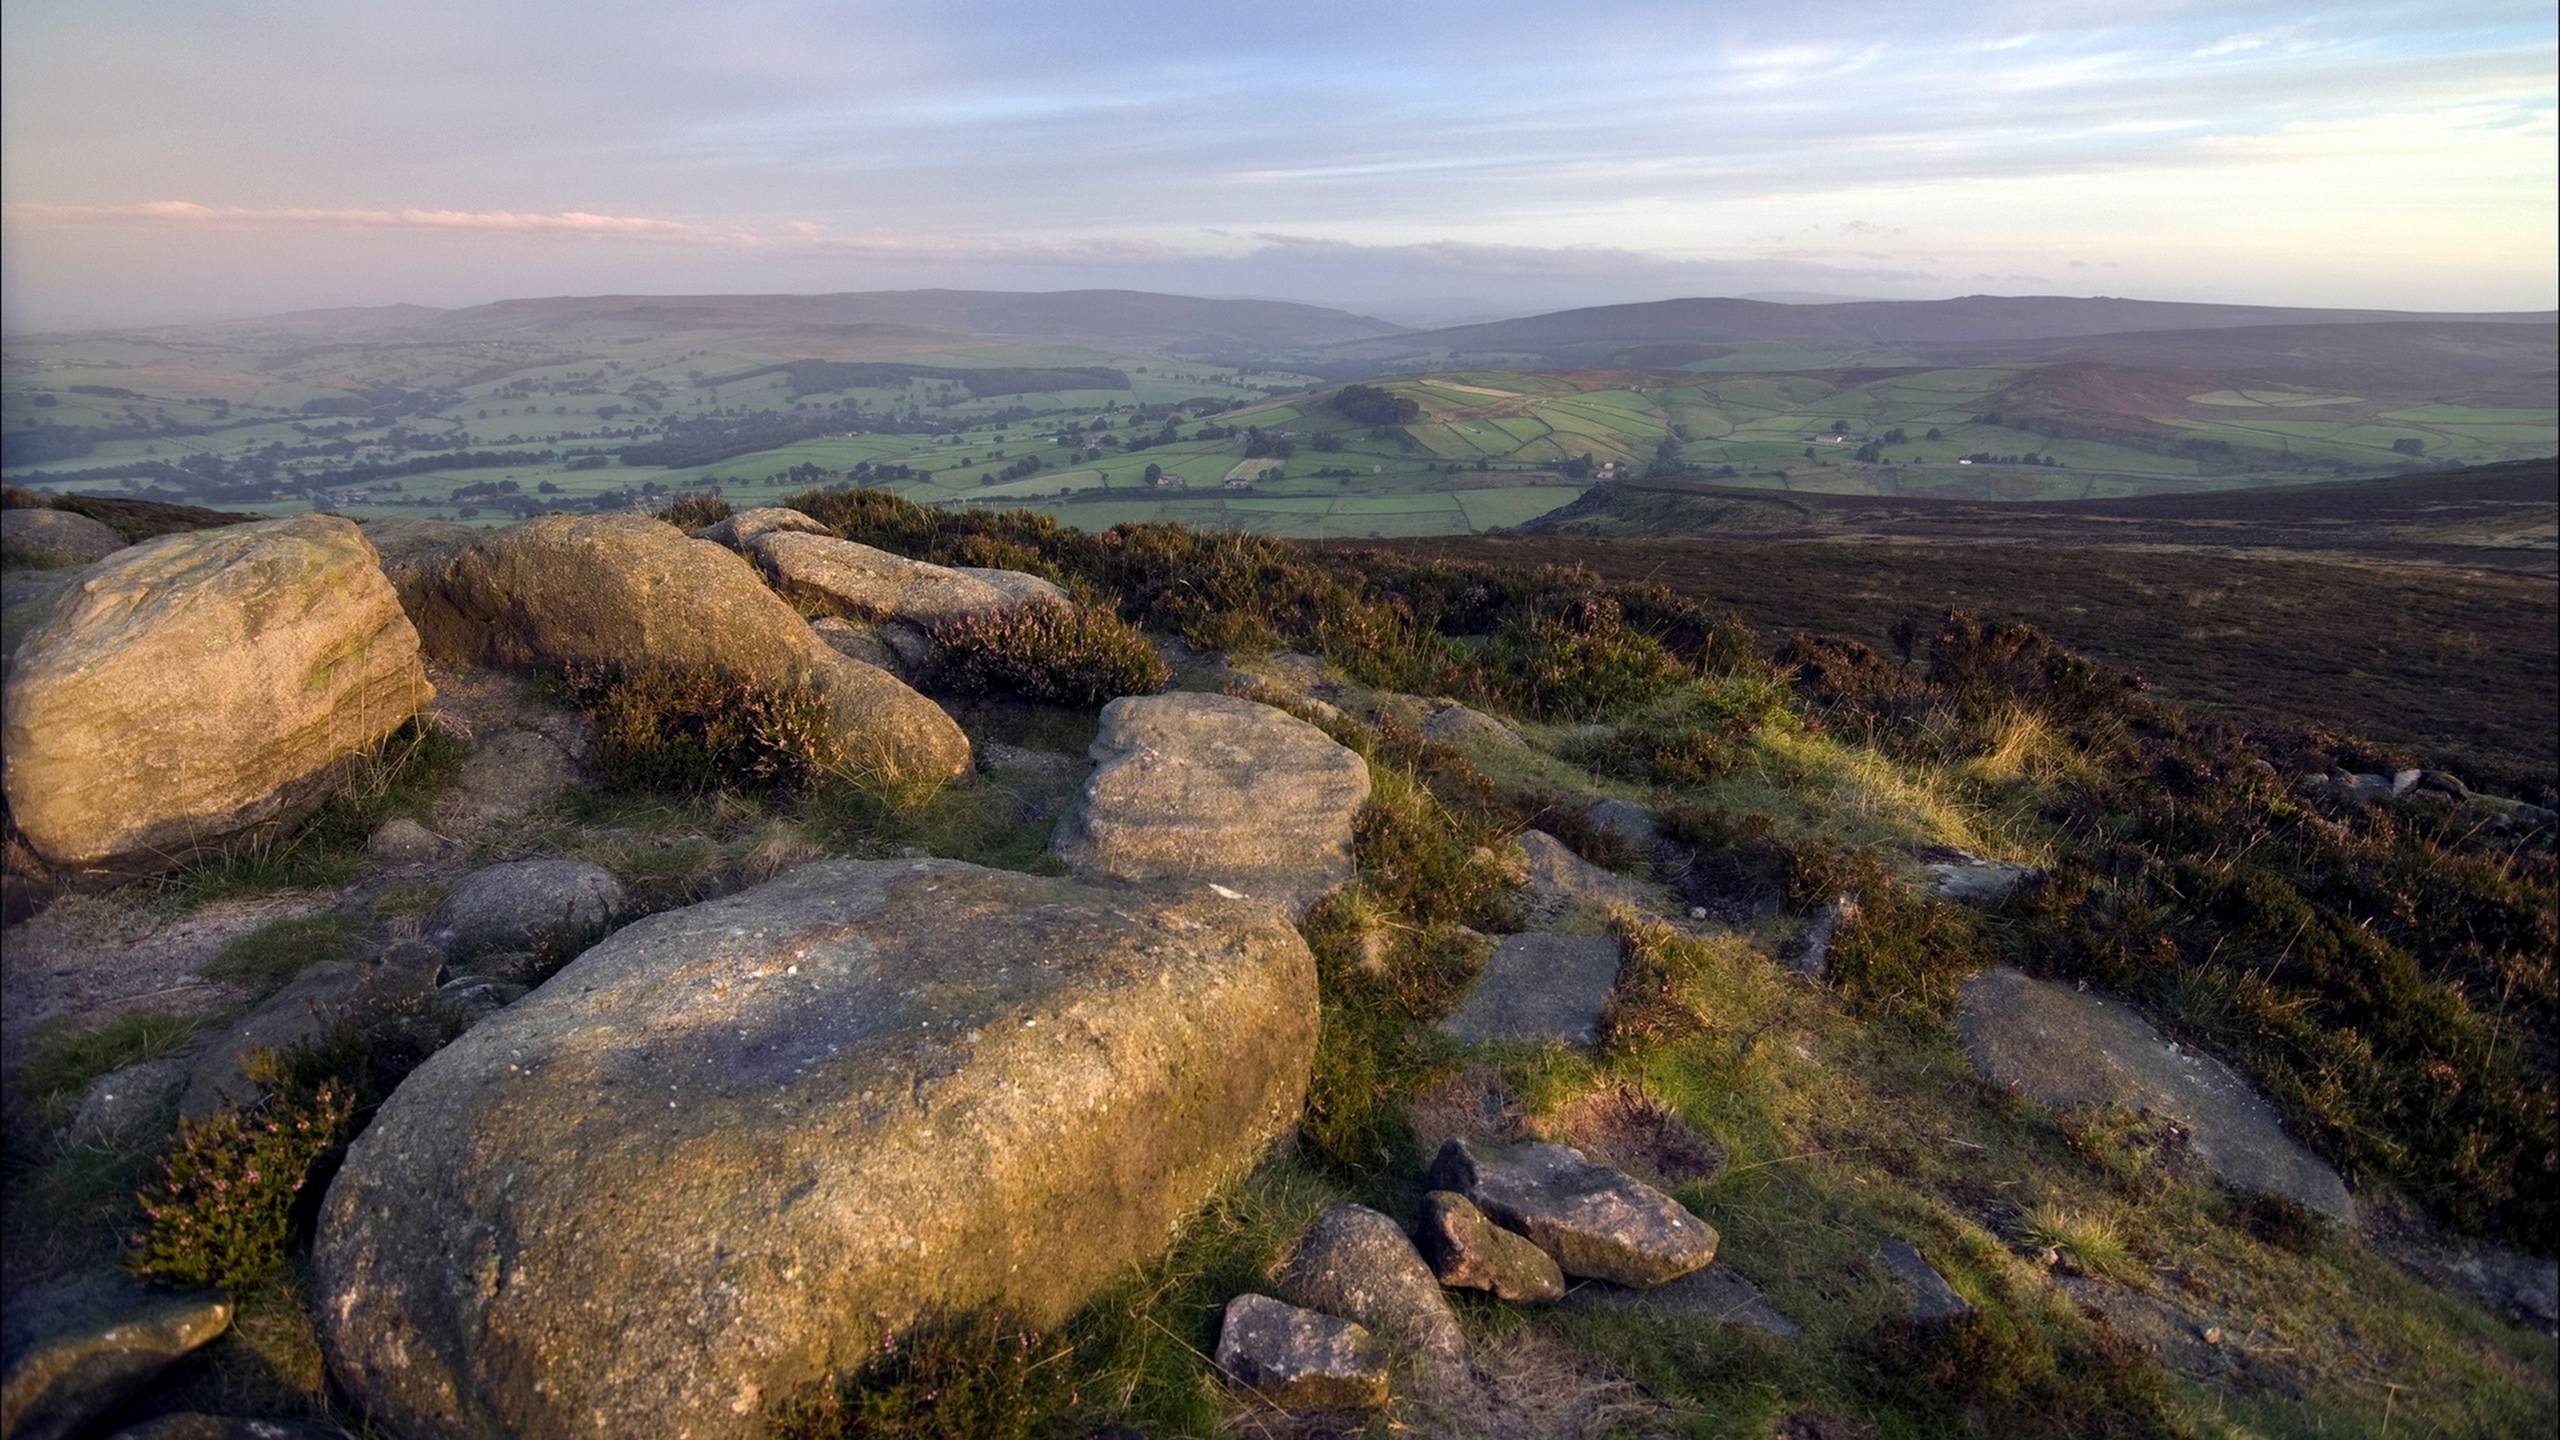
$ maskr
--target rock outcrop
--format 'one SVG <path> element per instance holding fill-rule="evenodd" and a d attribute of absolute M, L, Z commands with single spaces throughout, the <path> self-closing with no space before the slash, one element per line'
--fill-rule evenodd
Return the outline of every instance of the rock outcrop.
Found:
<path fill-rule="evenodd" d="M 1312 957 L 1276 910 L 1205 896 L 1161 898 L 943 861 L 814 863 L 750 891 L 630 924 L 438 1054 L 404 1081 L 354 1146 L 326 1198 L 314 1250 L 315 1306 L 333 1373 L 372 1416 L 408 1435 L 755 1435 L 769 1403 L 936 1310 L 997 1303 L 1047 1325 L 1165 1242 L 1197 1205 L 1242 1173 L 1299 1111 L 1318 1027 Z"/>
<path fill-rule="evenodd" d="M 363 535 L 376 551 L 383 571 L 408 614 L 418 614 L 435 576 L 458 550 L 494 533 L 487 528 L 446 521 L 411 518 L 385 518 L 362 522 Z"/>
<path fill-rule="evenodd" d="M 85 1089 L 66 1133 L 66 1140 L 74 1146 L 117 1145 L 158 1138 L 166 1133 L 168 1112 L 187 1081 L 190 1065 L 185 1058 L 169 1058 L 128 1065 L 102 1076 Z"/>
<path fill-rule="evenodd" d="M 1353 825 L 1370 792 L 1367 763 L 1316 727 L 1263 704 L 1230 696 L 1179 693 L 1117 699 L 1105 708 L 1090 753 L 1098 766 L 1060 826 L 1052 847 L 1071 873 L 1083 878 L 1155 885 L 1213 885 L 1278 906 L 1302 919 L 1325 894 L 1352 874 Z"/>
<path fill-rule="evenodd" d="M 1562 1303 L 1569 1310 L 1628 1310 L 1703 1322 L 1721 1326 L 1756 1330 L 1782 1340 L 1797 1340 L 1803 1332 L 1797 1323 L 1771 1305 L 1757 1285 L 1728 1265 L 1710 1265 L 1655 1287 L 1639 1289 L 1597 1281 L 1574 1287 Z"/>
<path fill-rule="evenodd" d="M 247 1075 L 249 1061 L 262 1050 L 279 1054 L 325 1039 L 338 1025 L 433 995 L 444 964 L 441 954 L 428 945 L 407 941 L 368 961 L 326 961 L 310 966 L 279 991 L 238 1020 L 192 1062 L 180 1104 L 181 1115 L 199 1121 L 228 1108 L 245 1108 L 262 1098 L 265 1092 Z"/>
<path fill-rule="evenodd" d="M 1555 1260 L 1525 1237 L 1496 1225 L 1462 1194 L 1437 1189 L 1426 1194 L 1417 1239 L 1419 1250 L 1441 1283 L 1452 1288 L 1478 1289 L 1515 1303 L 1551 1303 L 1565 1294 L 1565 1280 Z"/>
<path fill-rule="evenodd" d="M 2239 1073 L 2213 1057 L 2173 1044 L 2125 1004 L 1996 966 L 1967 983 L 1961 993 L 1958 1027 L 1962 1047 L 1985 1078 L 2056 1109 L 2091 1103 L 2149 1111 L 2186 1128 L 2191 1152 L 2235 1190 L 2281 1196 L 2344 1223 L 2353 1223 L 2354 1203 L 2335 1170 L 2283 1131 L 2273 1106 Z"/>
<path fill-rule="evenodd" d="M 1556 1260 L 1565 1275 L 1641 1288 L 1663 1284 L 1711 1264 L 1718 1246 L 1717 1232 L 1671 1197 L 1607 1167 L 1595 1164 L 1571 1147 L 1545 1143 L 1474 1147 L 1461 1138 L 1445 1143 L 1429 1169 L 1429 1185 L 1462 1194 L 1496 1223 L 1523 1235 Z"/>
<path fill-rule="evenodd" d="M 732 549 L 742 549 L 759 536 L 782 531 L 793 531 L 824 535 L 832 533 L 826 525 L 801 511 L 785 507 L 758 507 L 736 512 L 722 520 L 689 532 L 695 538 L 710 540 Z"/>
<path fill-rule="evenodd" d="M 904 675 L 922 675 L 932 663 L 937 628 L 956 622 L 1006 613 L 1031 605 L 1068 605 L 1066 592 L 1041 577 L 1005 570 L 949 567 L 918 561 L 859 543 L 793 529 L 766 528 L 740 544 L 780 595 L 799 609 L 839 627 L 825 638 L 838 651 L 866 660 L 874 650 L 884 654 L 876 663 Z"/>
<path fill-rule="evenodd" d="M 343 761 L 381 740 L 431 698 L 415 633 L 358 528 L 348 520 L 314 515 L 161 537 L 99 561 L 64 593 L 14 656 L 5 696 L 6 793 L 12 817 L 39 854 L 68 870 L 152 871 L 252 830 L 296 820 L 320 803 Z"/>
<path fill-rule="evenodd" d="M 218 1336 L 233 1316 L 230 1301 L 214 1294 L 177 1294 L 149 1289 L 119 1273 L 75 1277 L 30 1294 L 12 1293 L 0 1331 L 0 1433 L 12 1440 L 65 1440 L 83 1432 L 149 1382 L 173 1362 Z"/>
<path fill-rule="evenodd" d="M 0 566 L 31 569 L 77 568 L 99 560 L 127 546 L 124 537 L 108 525 L 77 513 L 48 508 L 10 507 L 0 510 Z"/>
<path fill-rule="evenodd" d="M 1600 1028 L 1621 967 L 1621 946 L 1613 936 L 1522 934 L 1501 937 L 1465 999 L 1438 1023 L 1441 1032 L 1463 1043 L 1555 1041 L 1587 1049 L 1597 1044 Z"/>
<path fill-rule="evenodd" d="M 1535 829 L 1522 832 L 1518 843 L 1525 862 L 1521 907 L 1525 918 L 1535 929 L 1603 929 L 1611 912 L 1623 909 L 1658 918 L 1679 913 L 1679 908 L 1663 887 L 1612 872 L 1589 862 L 1553 836 Z"/>
<path fill-rule="evenodd" d="M 1960 1319 L 1972 1312 L 1973 1306 L 1960 1295 L 1910 1242 L 1889 1235 L 1879 1242 L 1877 1259 L 1905 1295 L 1904 1317 L 1916 1325 L 1937 1325 Z"/>
<path fill-rule="evenodd" d="M 629 668 L 657 665 L 706 669 L 766 682 L 796 680 L 811 685 L 831 703 L 837 744 L 858 769 L 893 777 L 940 779 L 968 769 L 969 742 L 946 712 L 890 674 L 846 657 L 830 647 L 733 552 L 643 516 L 548 516 L 501 530 L 456 551 L 421 586 L 412 612 L 431 655 L 447 662 L 518 666 L 567 663 Z"/>
<path fill-rule="evenodd" d="M 1442 701 L 1421 727 L 1424 738 L 1434 743 L 1464 747 L 1470 744 L 1480 743 L 1500 749 L 1519 750 L 1527 748 L 1526 742 L 1508 724 L 1493 716 L 1454 701 Z"/>
<path fill-rule="evenodd" d="M 1941 848 L 1925 868 L 1929 877 L 1928 890 L 1935 898 L 1988 908 L 2001 905 L 2027 887 L 2043 880 L 2042 872 L 2025 866 Z"/>
<path fill-rule="evenodd" d="M 564 953 L 581 947 L 604 930 L 627 903 L 622 885 L 611 873 L 592 863 L 565 859 L 536 859 L 500 863 L 476 870 L 454 884 L 424 924 L 424 939 L 455 961 L 487 952 Z"/>
<path fill-rule="evenodd" d="M 1325 1212 L 1300 1239 L 1278 1269 L 1275 1288 L 1289 1302 L 1355 1321 L 1408 1355 L 1434 1388 L 1444 1389 L 1466 1379 L 1467 1344 L 1440 1283 L 1402 1228 L 1385 1214 L 1361 1205 L 1342 1205 Z"/>
<path fill-rule="evenodd" d="M 1236 1295 L 1225 1310 L 1215 1364 L 1237 1386 L 1252 1391 L 1272 1406 L 1289 1411 L 1338 1411 L 1376 1408 L 1388 1400 L 1389 1358 L 1386 1350 L 1364 1326 L 1341 1318 L 1296 1307 L 1262 1294 Z"/>
<path fill-rule="evenodd" d="M 929 629 L 938 624 L 995 613 L 1024 602 L 1016 597 L 1034 595 L 1040 601 L 1064 602 L 1064 593 L 1037 577 L 1020 576 L 1021 584 L 996 585 L 974 573 L 915 560 L 856 542 L 786 529 L 768 530 L 745 542 L 744 549 L 784 598 L 813 613 L 839 615 L 856 621 L 893 622 Z"/>

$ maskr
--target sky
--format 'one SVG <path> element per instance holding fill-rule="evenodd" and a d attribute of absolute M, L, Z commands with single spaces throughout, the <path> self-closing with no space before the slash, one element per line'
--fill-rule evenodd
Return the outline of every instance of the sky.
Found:
<path fill-rule="evenodd" d="M 1735 4 L 1103 0 L 1087 4 L 734 0 L 719 5 L 197 0 L 12 0 L 0 13 L 0 324 L 15 331 L 230 317 L 325 305 L 465 304 L 546 294 L 1117 287 L 1306 300 L 1422 323 L 1683 295 L 1797 293 L 1884 298 L 2031 293 L 2417 309 L 2548 309 L 2560 298 L 2559 23 L 2550 0 L 2437 3 Z"/>

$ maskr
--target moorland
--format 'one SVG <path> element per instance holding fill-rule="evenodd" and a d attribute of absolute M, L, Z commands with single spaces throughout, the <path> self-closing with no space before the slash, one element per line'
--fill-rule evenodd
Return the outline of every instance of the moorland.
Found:
<path fill-rule="evenodd" d="M 2552 320 L 1990 298 L 1891 306 L 1671 302 L 1426 332 L 1322 308 L 1138 294 L 615 297 L 309 313 L 215 326 L 9 340 L 0 391 L 8 743 L 0 1270 L 13 1298 L 8 1376 L 72 1434 L 696 1434 L 746 1437 L 1203 1435 L 2232 1437 L 2548 1433 L 2555 1390 L 2555 606 Z"/>

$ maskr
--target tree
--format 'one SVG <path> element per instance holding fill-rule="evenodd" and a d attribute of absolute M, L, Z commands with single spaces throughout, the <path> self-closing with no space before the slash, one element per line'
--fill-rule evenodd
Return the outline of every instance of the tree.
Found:
<path fill-rule="evenodd" d="M 1926 433 L 1925 438 L 1930 441 L 1938 441 L 1943 438 L 1942 431 L 1936 427 L 1931 427 Z"/>
<path fill-rule="evenodd" d="M 2423 455 L 2425 449 L 2424 440 L 2414 437 L 2401 437 L 2393 441 L 2392 447 L 2395 452 L 2411 456 Z"/>
<path fill-rule="evenodd" d="M 1420 416 L 1419 403 L 1409 397 L 1398 396 L 1378 387 L 1361 384 L 1345 385 L 1331 400 L 1331 407 L 1348 418 L 1373 425 L 1388 426 L 1410 423 Z"/>
<path fill-rule="evenodd" d="M 1849 425 L 1846 419 L 1834 421 L 1831 429 L 1834 434 L 1844 435 L 1848 433 Z"/>
<path fill-rule="evenodd" d="M 1156 463 L 1150 463 L 1144 468 L 1143 477 L 1148 485 L 1153 486 L 1161 483 L 1164 473 L 1163 467 Z"/>

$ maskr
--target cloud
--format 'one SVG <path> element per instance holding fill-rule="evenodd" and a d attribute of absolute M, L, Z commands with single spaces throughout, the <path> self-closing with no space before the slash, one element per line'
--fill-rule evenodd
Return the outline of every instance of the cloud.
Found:
<path fill-rule="evenodd" d="M 2262 34 L 2245 34 L 2231 36 L 2191 51 L 2193 58 L 2214 58 L 2241 53 L 2262 48 L 2269 43 L 2270 36 Z"/>
<path fill-rule="evenodd" d="M 212 206 L 190 201 L 166 200 L 117 205 L 76 205 L 34 202 L 8 205 L 5 216 L 17 222 L 255 227 L 309 227 L 378 230 L 471 231 L 525 234 L 553 234 L 725 242 L 745 239 L 744 235 L 681 221 L 569 211 L 546 213 L 413 208 L 395 209 Z"/>

